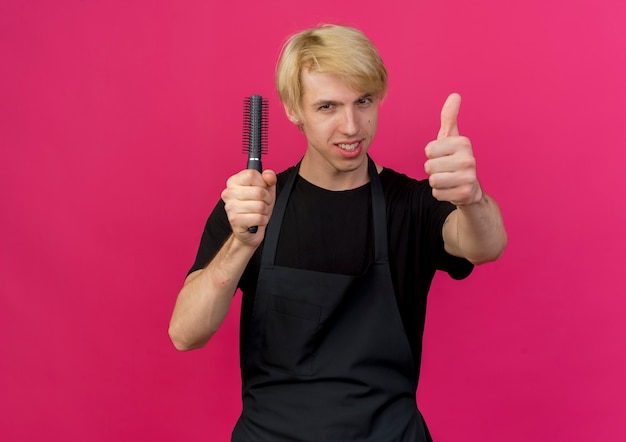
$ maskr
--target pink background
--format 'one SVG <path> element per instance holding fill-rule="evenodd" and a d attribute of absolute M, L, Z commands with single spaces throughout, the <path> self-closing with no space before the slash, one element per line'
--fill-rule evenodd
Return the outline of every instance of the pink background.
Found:
<path fill-rule="evenodd" d="M 623 250 L 626 244 L 624 109 L 626 98 L 626 3 L 621 0 L 593 1 L 501 0 L 381 1 L 252 2 L 176 1 L 3 1 L 0 7 L 0 209 L 0 439 L 8 441 L 225 441 L 240 411 L 237 345 L 238 296 L 224 326 L 206 349 L 184 354 L 174 351 L 166 331 L 175 297 L 194 258 L 202 228 L 228 176 L 244 166 L 241 144 L 242 98 L 255 92 L 270 97 L 270 152 L 264 164 L 278 171 L 297 161 L 304 150 L 303 138 L 284 118 L 272 81 L 278 51 L 288 33 L 322 22 L 338 22 L 362 28 L 378 46 L 390 71 L 390 93 L 382 108 L 378 136 L 371 153 L 377 161 L 419 178 L 423 177 L 424 145 L 437 134 L 439 110 L 448 92 L 462 93 L 460 130 L 473 140 L 482 186 L 500 202 L 511 239 L 503 260 L 477 269 L 470 279 L 458 283 L 438 274 L 429 301 L 423 368 L 418 400 L 436 441 L 626 441 L 626 292 Z"/>

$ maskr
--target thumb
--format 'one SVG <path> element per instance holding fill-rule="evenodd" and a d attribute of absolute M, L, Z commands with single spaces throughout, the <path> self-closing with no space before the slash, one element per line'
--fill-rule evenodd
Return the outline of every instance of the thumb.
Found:
<path fill-rule="evenodd" d="M 277 181 L 277 177 L 274 171 L 270 170 L 271 169 L 267 169 L 262 172 L 262 176 L 267 186 L 270 187 L 275 185 Z"/>
<path fill-rule="evenodd" d="M 263 171 L 262 176 L 265 182 L 268 187 L 269 192 L 271 196 L 271 200 L 270 204 L 273 208 L 276 198 L 276 191 L 277 177 L 274 171 L 268 169 Z"/>
<path fill-rule="evenodd" d="M 443 106 L 441 113 L 441 124 L 437 139 L 440 139 L 452 136 L 458 136 L 459 134 L 457 122 L 461 101 L 461 95 L 454 93 L 449 95 Z"/>

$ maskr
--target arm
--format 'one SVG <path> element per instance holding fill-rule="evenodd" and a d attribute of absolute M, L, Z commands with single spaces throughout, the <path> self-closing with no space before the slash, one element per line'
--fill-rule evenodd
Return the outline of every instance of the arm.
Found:
<path fill-rule="evenodd" d="M 204 269 L 193 272 L 187 277 L 181 290 L 178 295 L 169 326 L 169 335 L 175 347 L 182 351 L 203 347 L 220 327 L 229 309 L 234 292 L 248 262 L 264 238 L 265 228 L 272 213 L 275 197 L 276 175 L 271 171 L 264 171 L 262 175 L 255 171 L 245 170 L 230 178 L 222 195 L 230 224 L 233 232 L 212 260 Z M 257 233 L 252 234 L 246 229 L 253 224 L 259 226 Z"/>
<path fill-rule="evenodd" d="M 494 200 L 484 193 L 482 197 L 477 203 L 465 206 L 459 206 L 449 215 L 444 224 L 442 232 L 446 251 L 454 256 L 463 257 L 477 265 L 498 259 L 503 252 L 507 242 L 507 238 L 499 208 Z"/>
<path fill-rule="evenodd" d="M 218 329 L 222 323 L 227 313 L 238 282 L 247 264 L 255 249 L 242 243 L 231 235 L 212 261 L 204 269 L 193 272 L 186 279 L 176 301 L 169 328 L 169 335 L 175 347 L 182 351 L 203 347 Z"/>
<path fill-rule="evenodd" d="M 495 201 L 484 193 L 477 179 L 476 164 L 469 139 L 458 135 L 457 118 L 460 106 L 460 96 L 452 94 L 445 103 L 441 115 L 441 127 L 437 140 L 428 144 L 425 151 L 428 158 L 425 164 L 425 169 L 428 174 L 434 197 L 441 201 L 449 201 L 457 207 L 447 218 L 443 227 L 442 233 L 446 251 L 452 255 L 465 258 L 474 264 L 479 264 L 495 260 L 502 254 L 507 242 L 507 237 L 500 211 Z"/>

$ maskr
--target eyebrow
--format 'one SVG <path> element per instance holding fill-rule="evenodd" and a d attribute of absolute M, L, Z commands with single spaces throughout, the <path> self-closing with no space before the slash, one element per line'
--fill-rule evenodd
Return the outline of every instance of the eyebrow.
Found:
<path fill-rule="evenodd" d="M 316 108 L 320 106 L 328 104 L 334 106 L 341 105 L 342 103 L 335 100 L 321 99 L 311 104 L 311 107 Z M 372 93 L 365 93 L 358 97 L 354 102 L 355 103 L 363 99 L 371 99 L 373 95 Z"/>

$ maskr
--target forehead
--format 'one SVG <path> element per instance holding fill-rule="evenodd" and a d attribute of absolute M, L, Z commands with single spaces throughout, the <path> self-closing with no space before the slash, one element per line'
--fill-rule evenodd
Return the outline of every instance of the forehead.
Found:
<path fill-rule="evenodd" d="M 303 102 L 308 103 L 321 100 L 327 100 L 345 102 L 353 101 L 364 95 L 364 93 L 354 90 L 347 81 L 337 74 L 313 72 L 307 69 L 302 71 L 301 77 L 303 89 Z"/>

